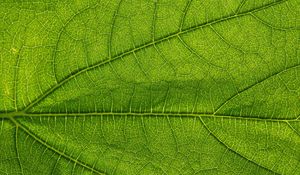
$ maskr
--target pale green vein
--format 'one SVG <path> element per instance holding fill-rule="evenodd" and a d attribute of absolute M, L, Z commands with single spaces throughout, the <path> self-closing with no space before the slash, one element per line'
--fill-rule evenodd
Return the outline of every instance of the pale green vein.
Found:
<path fill-rule="evenodd" d="M 108 58 L 111 59 L 112 59 L 111 48 L 112 50 L 112 41 L 113 33 L 115 25 L 115 23 L 119 10 L 121 6 L 122 0 L 120 0 L 117 6 L 117 8 L 114 13 L 112 19 L 111 27 L 108 40 Z"/>
<path fill-rule="evenodd" d="M 198 58 L 201 60 L 202 60 L 207 63 L 211 66 L 222 70 L 222 68 L 215 64 L 211 63 L 212 62 L 206 59 L 206 58 L 195 51 L 192 47 L 188 45 L 180 35 L 177 35 L 179 40 L 186 49 L 188 50 Z"/>
<path fill-rule="evenodd" d="M 210 130 L 210 129 L 205 123 L 202 118 L 203 117 L 199 117 L 199 118 L 205 129 L 209 132 L 211 136 L 217 140 L 220 144 L 224 146 L 229 150 L 236 154 L 242 158 L 245 159 L 250 162 L 258 166 L 259 167 L 264 169 L 272 173 L 277 174 L 279 175 L 280 174 L 260 164 L 255 161 L 248 158 L 236 151 L 224 142 L 218 138 L 218 136 L 214 134 L 214 132 Z"/>
<path fill-rule="evenodd" d="M 235 13 L 238 14 L 246 2 L 248 0 L 242 0 L 242 1 L 238 7 Z"/>
<path fill-rule="evenodd" d="M 54 75 L 56 82 L 58 82 L 58 79 L 56 73 L 56 59 L 58 47 L 62 34 L 66 27 L 68 25 L 79 15 L 87 11 L 88 10 L 96 8 L 98 5 L 97 3 L 96 5 L 92 7 L 88 6 L 88 7 L 83 9 L 79 11 L 73 15 L 64 23 L 63 24 L 58 33 L 57 41 L 53 50 L 52 62 L 52 66 Z"/>
<path fill-rule="evenodd" d="M 23 48 L 23 47 L 22 45 L 17 55 L 15 66 L 14 71 L 14 83 L 13 81 L 14 85 L 13 89 L 14 93 L 14 98 L 13 96 L 14 106 L 15 110 L 18 111 L 17 102 L 18 104 L 17 100 L 18 102 L 18 95 L 17 97 L 18 91 L 18 83 L 17 85 L 18 80 L 19 76 L 18 78 L 19 71 L 20 59 L 20 55 Z"/>
<path fill-rule="evenodd" d="M 221 35 L 213 26 L 210 26 L 210 27 L 215 34 L 225 43 L 230 47 L 235 49 L 243 54 L 245 54 L 247 52 L 248 54 L 249 51 L 245 51 L 238 47 L 233 44 L 232 44 Z"/>
<path fill-rule="evenodd" d="M 95 173 L 100 175 L 104 175 L 105 173 L 101 171 L 96 169 L 93 167 L 78 160 L 68 155 L 62 151 L 59 150 L 52 146 L 48 143 L 37 136 L 31 131 L 16 120 L 14 118 L 10 117 L 9 119 L 18 127 L 24 131 L 27 134 L 35 140 L 47 148 L 51 150 L 57 154 L 73 162 L 74 163 L 79 165 Z"/>
<path fill-rule="evenodd" d="M 208 113 L 182 113 L 160 112 L 154 113 L 156 112 L 143 112 L 145 113 L 139 112 L 101 112 L 79 113 L 29 113 L 19 112 L 17 113 L 9 113 L 9 115 L 0 116 L 0 118 L 5 118 L 26 117 L 70 117 L 91 116 L 138 116 L 142 117 L 142 116 L 173 117 L 197 117 L 206 116 L 218 118 L 238 119 L 243 120 L 255 120 L 262 121 L 281 122 L 296 121 L 296 122 L 300 121 L 298 117 L 292 118 L 271 118 L 259 116 L 241 116 L 227 115 Z"/>
<path fill-rule="evenodd" d="M 273 77 L 281 74 L 289 70 L 299 68 L 300 66 L 300 64 L 296 64 L 296 65 L 291 66 L 282 70 L 276 72 L 260 80 L 255 83 L 250 85 L 239 91 L 235 94 L 234 94 L 226 100 L 215 110 L 214 114 L 216 114 L 227 104 L 232 100 L 239 96 L 240 94 L 256 86 L 269 79 Z"/>
<path fill-rule="evenodd" d="M 107 60 L 99 62 L 95 64 L 76 71 L 66 77 L 61 81 L 47 90 L 45 91 L 46 92 L 31 102 L 28 106 L 23 109 L 23 111 L 27 111 L 37 104 L 49 95 L 66 83 L 85 72 L 95 69 L 106 64 L 110 63 L 115 60 L 117 60 L 125 56 L 129 55 L 133 53 L 149 47 L 162 42 L 167 41 L 172 38 L 176 37 L 180 35 L 194 31 L 198 29 L 206 27 L 215 24 L 233 19 L 243 16 L 248 15 L 251 13 L 257 12 L 284 2 L 287 0 L 283 0 L 281 1 L 277 1 L 261 7 L 254 9 L 238 14 L 231 15 L 218 19 L 209 22 L 194 26 L 191 27 L 181 31 L 178 31 L 175 33 L 167 35 L 166 36 L 142 45 L 129 50 Z"/>
<path fill-rule="evenodd" d="M 288 121 L 286 122 L 290 129 L 291 128 L 300 138 L 300 134 Z"/>
<path fill-rule="evenodd" d="M 274 30 L 286 31 L 295 30 L 300 30 L 300 28 L 298 27 L 279 27 L 269 23 L 265 21 L 256 15 L 252 13 L 250 13 L 251 16 L 258 21 L 266 26 L 267 26 Z"/>
<path fill-rule="evenodd" d="M 23 166 L 21 162 L 20 157 L 18 146 L 18 130 L 19 130 L 18 126 L 16 126 L 15 135 L 15 144 L 16 154 L 19 165 L 20 170 L 22 175 L 24 175 L 24 173 Z"/>
<path fill-rule="evenodd" d="M 157 11 L 157 1 L 154 1 L 154 8 L 152 20 L 152 32 L 151 30 L 152 34 L 152 42 L 155 42 L 155 35 L 156 25 Z"/>
<path fill-rule="evenodd" d="M 168 125 L 171 131 L 172 138 L 173 138 L 176 149 L 177 154 L 179 152 L 178 143 L 174 128 L 173 127 L 170 120 L 169 116 L 167 116 Z"/>
<path fill-rule="evenodd" d="M 185 7 L 182 18 L 181 19 L 180 26 L 179 27 L 179 31 L 182 31 L 186 16 L 189 9 L 190 7 L 190 3 L 191 5 L 192 0 L 188 0 L 188 1 Z"/>

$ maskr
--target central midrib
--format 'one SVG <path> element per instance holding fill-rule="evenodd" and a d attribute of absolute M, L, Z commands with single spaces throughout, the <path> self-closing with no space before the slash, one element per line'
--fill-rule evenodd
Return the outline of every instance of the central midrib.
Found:
<path fill-rule="evenodd" d="M 21 111 L 27 111 L 34 106 L 44 99 L 53 92 L 60 87 L 74 78 L 85 72 L 92 70 L 99 67 L 107 64 L 138 51 L 142 50 L 149 47 L 162 42 L 178 36 L 184 34 L 194 31 L 200 28 L 201 28 L 225 21 L 243 16 L 250 14 L 254 12 L 257 12 L 270 7 L 284 2 L 288 0 L 281 0 L 283 1 L 278 1 L 262 6 L 258 8 L 249 10 L 242 13 L 236 14 L 232 14 L 225 17 L 214 20 L 208 22 L 193 26 L 189 28 L 182 30 L 176 32 L 165 36 L 154 41 L 150 42 L 147 43 L 119 54 L 115 56 L 111 59 L 99 62 L 92 65 L 75 71 L 67 76 L 62 80 L 47 90 L 40 96 L 34 100 L 26 107 Z"/>
<path fill-rule="evenodd" d="M 295 121 L 299 122 L 300 117 L 290 118 L 280 118 L 278 117 L 274 118 L 270 118 L 263 116 L 241 116 L 220 114 L 208 113 L 186 113 L 164 112 L 91 112 L 69 113 L 35 113 L 15 112 L 11 112 L 13 113 L 1 114 L 0 115 L 0 119 L 3 118 L 9 119 L 19 117 L 73 117 L 90 116 L 88 117 L 97 116 L 138 116 L 143 117 L 143 116 L 147 117 L 151 116 L 164 117 L 183 117 L 187 118 L 204 117 L 225 118 L 229 119 L 250 120 L 258 120 L 274 122 L 290 122 Z"/>

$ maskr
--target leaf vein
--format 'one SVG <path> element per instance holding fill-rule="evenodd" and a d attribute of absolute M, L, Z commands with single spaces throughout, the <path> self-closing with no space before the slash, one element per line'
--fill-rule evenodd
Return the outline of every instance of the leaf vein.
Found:
<path fill-rule="evenodd" d="M 218 118 L 241 119 L 242 120 L 255 120 L 264 121 L 279 122 L 296 121 L 296 122 L 300 121 L 298 118 L 270 118 L 258 116 L 243 116 L 227 115 L 208 113 L 181 113 L 161 112 L 162 113 L 148 112 L 143 113 L 141 112 L 99 112 L 101 113 L 94 112 L 90 112 L 88 113 L 21 113 L 10 116 L 7 118 L 18 117 L 65 117 L 70 116 L 68 117 L 89 116 L 103 116 L 107 115 L 114 116 L 138 116 L 142 117 L 145 116 L 176 117 L 184 117 L 191 118 L 204 116 L 208 116 Z"/>
<path fill-rule="evenodd" d="M 140 46 L 133 49 L 130 49 L 111 58 L 100 62 L 98 62 L 88 67 L 76 70 L 67 76 L 62 80 L 58 83 L 47 90 L 41 95 L 29 103 L 29 105 L 23 109 L 23 111 L 27 111 L 51 94 L 57 89 L 59 88 L 66 83 L 85 72 L 95 69 L 99 67 L 110 63 L 123 57 L 131 54 L 154 45 L 155 44 L 167 41 L 171 38 L 177 37 L 179 35 L 191 32 L 196 30 L 202 28 L 215 24 L 222 22 L 239 17 L 247 15 L 254 12 L 260 11 L 269 7 L 271 7 L 284 2 L 288 0 L 280 0 L 282 1 L 277 1 L 260 7 L 255 9 L 254 9 L 238 14 L 231 15 L 214 20 L 208 22 L 193 26 L 184 30 L 175 32 L 175 33 L 167 35 L 154 41 L 141 45 Z"/>
<path fill-rule="evenodd" d="M 266 170 L 272 173 L 279 175 L 279 173 L 278 173 L 273 170 L 266 167 L 262 165 L 261 165 L 255 161 L 248 158 L 236 151 L 232 148 L 217 137 L 209 128 L 203 120 L 202 117 L 199 117 L 200 120 L 204 127 L 210 134 L 213 138 L 214 138 L 222 145 L 232 152 L 244 159 L 256 165 L 261 168 Z"/>
<path fill-rule="evenodd" d="M 21 129 L 28 135 L 33 138 L 33 139 L 41 144 L 47 148 L 51 150 L 57 154 L 64 157 L 65 158 L 79 165 L 100 175 L 104 175 L 105 173 L 101 171 L 96 169 L 93 167 L 78 160 L 72 157 L 57 149 L 35 134 L 19 122 L 13 118 L 10 118 L 10 119 L 15 125 Z"/>

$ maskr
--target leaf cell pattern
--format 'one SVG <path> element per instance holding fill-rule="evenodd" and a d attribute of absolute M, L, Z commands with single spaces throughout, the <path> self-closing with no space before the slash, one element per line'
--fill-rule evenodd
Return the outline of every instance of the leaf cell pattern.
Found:
<path fill-rule="evenodd" d="M 0 88 L 0 174 L 53 174 L 57 175 L 82 174 L 292 174 L 300 174 L 300 92 L 299 25 L 300 3 L 296 0 L 200 0 L 180 0 L 176 1 L 164 0 L 142 1 L 123 0 L 37 1 L 8 1 L 0 2 L 0 66 L 1 71 Z"/>

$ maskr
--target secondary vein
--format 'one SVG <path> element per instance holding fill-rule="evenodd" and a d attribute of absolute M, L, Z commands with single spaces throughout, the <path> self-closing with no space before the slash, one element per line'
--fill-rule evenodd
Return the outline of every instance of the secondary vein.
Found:
<path fill-rule="evenodd" d="M 131 54 L 159 43 L 169 40 L 169 39 L 177 37 L 179 35 L 185 34 L 196 30 L 202 28 L 215 24 L 229 20 L 237 18 L 243 16 L 248 15 L 252 13 L 257 12 L 284 2 L 288 0 L 281 0 L 283 1 L 278 1 L 262 6 L 258 8 L 247 11 L 237 14 L 230 15 L 225 17 L 214 20 L 208 22 L 193 26 L 184 30 L 178 31 L 172 34 L 167 35 L 154 41 L 152 41 L 129 50 L 119 54 L 114 57 L 111 58 L 104 61 L 99 62 L 92 65 L 75 71 L 67 76 L 62 80 L 58 83 L 47 90 L 45 91 L 46 92 L 34 100 L 26 107 L 21 111 L 27 111 L 47 97 L 47 96 L 51 94 L 57 89 L 71 80 L 85 72 L 95 69 L 99 67 L 107 64 L 119 59 L 123 57 Z"/>

